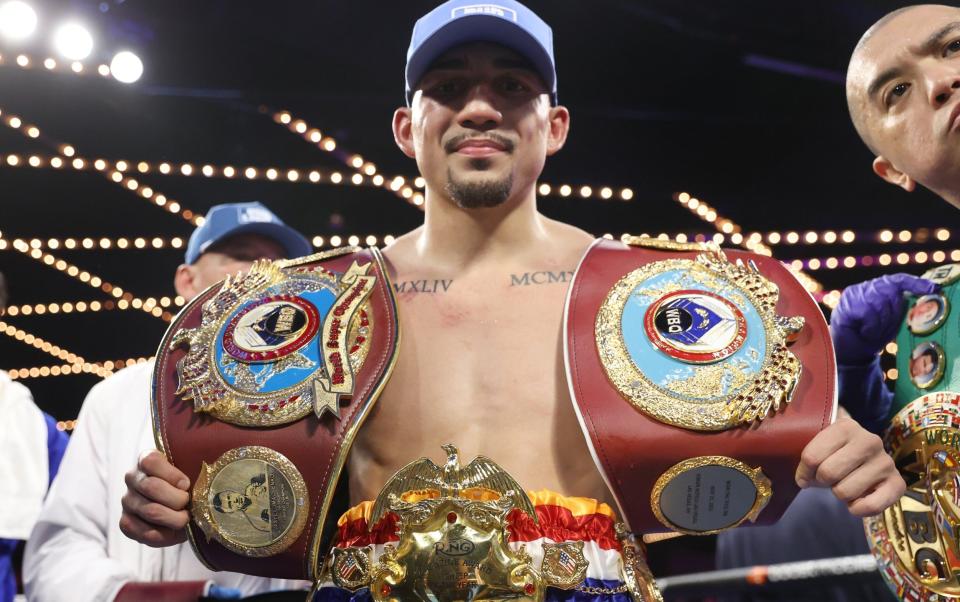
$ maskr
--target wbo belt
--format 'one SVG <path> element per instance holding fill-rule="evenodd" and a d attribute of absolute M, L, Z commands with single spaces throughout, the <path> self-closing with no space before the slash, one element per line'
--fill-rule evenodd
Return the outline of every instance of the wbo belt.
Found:
<path fill-rule="evenodd" d="M 352 247 L 293 260 L 256 262 L 250 270 L 209 288 L 188 304 L 174 320 L 160 344 L 153 376 L 151 403 L 157 447 L 194 482 L 188 537 L 199 559 L 210 568 L 281 578 L 315 579 L 324 549 L 324 530 L 352 442 L 385 383 L 394 364 L 399 334 L 393 291 L 379 251 Z"/>
<path fill-rule="evenodd" d="M 545 490 L 520 493 L 516 489 L 496 490 L 497 484 L 513 488 L 517 484 L 497 464 L 481 456 L 461 468 L 456 447 L 444 446 L 449 460 L 443 469 L 424 457 L 401 470 L 387 484 L 375 502 L 365 502 L 348 510 L 339 520 L 335 542 L 310 599 L 314 602 L 349 600 L 401 601 L 510 600 L 662 600 L 637 544 L 618 521 L 610 506 L 587 498 L 568 497 Z M 429 486 L 425 489 L 398 492 L 415 481 Z M 460 488 L 480 480 L 484 485 Z"/>
<path fill-rule="evenodd" d="M 793 479 L 803 447 L 836 418 L 836 369 L 831 339 L 821 310 L 796 277 L 775 259 L 747 252 L 725 251 L 712 244 L 684 244 L 636 236 L 623 243 L 600 239 L 584 255 L 568 292 L 564 334 L 567 375 L 577 414 L 594 458 L 631 531 L 645 533 L 669 530 L 691 534 L 708 534 L 734 527 L 747 520 L 770 524 L 780 517 L 799 489 Z"/>

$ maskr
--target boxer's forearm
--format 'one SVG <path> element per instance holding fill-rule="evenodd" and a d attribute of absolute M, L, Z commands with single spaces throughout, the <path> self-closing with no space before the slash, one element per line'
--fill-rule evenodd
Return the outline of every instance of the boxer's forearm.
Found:
<path fill-rule="evenodd" d="M 878 434 L 883 432 L 887 425 L 893 394 L 884 383 L 878 357 L 868 364 L 861 366 L 838 366 L 838 382 L 839 404 L 849 412 L 850 416 L 868 430 Z"/>

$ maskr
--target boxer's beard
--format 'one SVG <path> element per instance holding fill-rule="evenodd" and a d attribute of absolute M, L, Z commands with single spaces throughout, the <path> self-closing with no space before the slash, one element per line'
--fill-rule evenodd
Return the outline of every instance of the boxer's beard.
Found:
<path fill-rule="evenodd" d="M 461 208 L 467 209 L 486 208 L 496 207 L 502 204 L 508 199 L 513 183 L 513 177 L 512 173 L 499 180 L 488 180 L 473 182 L 461 182 L 456 180 L 452 171 L 448 169 L 448 175 L 445 189 L 446 195 Z M 473 159 L 470 164 L 474 169 L 481 170 L 488 168 L 490 162 L 486 159 Z"/>

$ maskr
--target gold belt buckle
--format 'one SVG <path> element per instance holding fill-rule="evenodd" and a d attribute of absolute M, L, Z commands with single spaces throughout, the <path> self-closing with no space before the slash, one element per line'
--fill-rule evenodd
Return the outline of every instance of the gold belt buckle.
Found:
<path fill-rule="evenodd" d="M 583 587 L 589 563 L 583 554 L 583 541 L 543 544 L 543 559 L 538 571 L 523 544 L 514 552 L 509 546 L 508 514 L 518 508 L 539 525 L 535 507 L 514 478 L 489 458 L 478 456 L 465 467 L 460 466 L 458 449 L 452 445 L 443 446 L 449 457 L 443 468 L 424 457 L 407 465 L 390 478 L 374 502 L 367 527 L 372 530 L 388 512 L 397 514 L 398 543 L 385 545 L 382 554 L 375 561 L 373 546 L 334 548 L 327 571 L 335 586 L 352 591 L 368 586 L 374 602 L 543 601 L 548 587 L 597 594 L 629 593 L 636 602 L 663 601 L 633 539 L 622 524 L 617 526 L 617 536 L 623 546 L 623 574 L 626 584 L 614 590 Z M 423 500 L 404 494 L 427 494 Z"/>
<path fill-rule="evenodd" d="M 492 460 L 480 455 L 464 467 L 460 466 L 457 447 L 444 445 L 449 460 L 442 468 L 424 457 L 399 470 L 386 484 L 374 503 L 369 524 L 370 529 L 391 511 L 399 517 L 397 545 L 388 544 L 376 563 L 371 562 L 368 548 L 349 548 L 334 552 L 329 574 L 337 586 L 352 590 L 368 585 L 375 602 L 450 602 L 472 600 L 542 602 L 547 585 L 522 545 L 515 553 L 508 546 L 508 515 L 515 507 L 520 509 L 537 522 L 537 515 L 529 499 L 516 481 Z M 437 496 L 411 502 L 403 500 L 403 494 L 413 491 L 429 491 Z M 485 490 L 496 494 L 494 499 L 472 499 L 468 492 Z"/>

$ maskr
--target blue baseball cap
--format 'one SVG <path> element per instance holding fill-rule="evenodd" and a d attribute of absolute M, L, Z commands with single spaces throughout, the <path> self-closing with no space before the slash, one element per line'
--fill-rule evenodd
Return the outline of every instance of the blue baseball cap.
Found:
<path fill-rule="evenodd" d="M 500 44 L 513 50 L 530 61 L 547 86 L 553 106 L 557 104 L 557 82 L 553 50 L 552 29 L 534 12 L 519 2 L 512 0 L 500 0 L 490 3 L 477 2 L 477 0 L 449 0 L 431 11 L 416 22 L 407 54 L 406 76 L 406 98 L 409 105 L 419 82 L 434 61 L 451 48 L 470 42 L 488 42 Z"/>
<path fill-rule="evenodd" d="M 185 260 L 187 264 L 193 264 L 212 245 L 234 235 L 251 233 L 258 234 L 273 240 L 283 247 L 288 258 L 298 257 L 310 254 L 313 250 L 310 242 L 300 233 L 286 224 L 260 202 L 217 204 L 206 213 L 204 224 L 195 229 L 190 238 L 186 249 Z"/>

